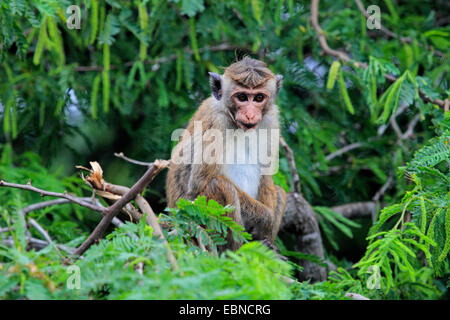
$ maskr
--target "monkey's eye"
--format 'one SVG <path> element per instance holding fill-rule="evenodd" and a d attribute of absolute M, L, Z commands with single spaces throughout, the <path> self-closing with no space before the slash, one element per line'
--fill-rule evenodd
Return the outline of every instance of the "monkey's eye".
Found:
<path fill-rule="evenodd" d="M 238 95 L 236 96 L 239 101 L 242 102 L 247 101 L 248 99 L 247 95 L 243 93 L 238 93 L 240 94 L 236 94 Z"/>
<path fill-rule="evenodd" d="M 253 100 L 256 102 L 262 102 L 265 98 L 264 94 L 257 94 L 255 95 Z"/>

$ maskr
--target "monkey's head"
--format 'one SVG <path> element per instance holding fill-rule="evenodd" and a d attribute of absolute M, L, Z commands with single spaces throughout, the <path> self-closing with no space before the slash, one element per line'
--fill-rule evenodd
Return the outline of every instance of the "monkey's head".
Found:
<path fill-rule="evenodd" d="M 271 70 L 267 68 L 264 62 L 246 57 L 230 65 L 225 70 L 223 75 L 210 72 L 210 81 L 213 95 L 216 100 L 221 102 L 222 105 L 230 115 L 237 126 L 245 131 L 251 129 L 256 128 L 270 108 L 274 105 L 276 97 L 281 86 L 282 79 L 282 75 L 275 75 Z"/>

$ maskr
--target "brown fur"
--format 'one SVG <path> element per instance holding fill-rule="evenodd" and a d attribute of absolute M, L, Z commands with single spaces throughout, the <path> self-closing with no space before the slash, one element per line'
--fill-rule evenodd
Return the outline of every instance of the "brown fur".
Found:
<path fill-rule="evenodd" d="M 217 163 L 209 164 L 204 163 L 198 164 L 180 164 L 172 163 L 169 169 L 166 186 L 168 203 L 169 207 L 175 207 L 178 198 L 194 199 L 200 195 L 204 195 L 209 199 L 213 199 L 223 205 L 232 205 L 235 209 L 228 215 L 236 222 L 242 225 L 252 234 L 254 239 L 259 240 L 268 239 L 271 243 L 275 240 L 286 204 L 286 195 L 284 191 L 273 183 L 272 176 L 264 175 L 260 178 L 257 200 L 240 189 L 228 178 L 223 173 L 223 165 Z M 194 136 L 194 121 L 202 121 L 202 133 L 209 129 L 217 129 L 224 133 L 226 129 L 237 129 L 236 124 L 230 114 L 234 112 L 233 106 L 227 105 L 228 96 L 219 101 L 211 97 L 203 101 L 199 108 L 189 122 L 186 133 L 182 136 L 177 147 L 190 146 L 202 137 L 195 137 L 189 141 L 188 134 Z M 275 79 L 275 75 L 261 61 L 245 58 L 225 69 L 224 77 L 229 77 L 237 85 L 244 85 L 248 87 L 267 86 L 268 79 Z M 260 126 L 271 128 L 278 128 L 278 110 L 272 99 L 267 103 Z M 229 249 L 236 250 L 241 244 L 234 241 L 230 235 L 227 240 L 229 244 L 222 249 Z M 274 84 L 270 89 L 276 95 Z M 225 88 L 224 92 L 230 92 L 231 88 Z"/>
<path fill-rule="evenodd" d="M 275 79 L 275 76 L 270 69 L 267 68 L 264 62 L 246 57 L 243 58 L 243 59 L 231 65 L 225 69 L 225 75 L 229 76 L 233 81 L 242 86 L 249 88 L 255 88 L 264 85 L 266 81 L 272 78 Z"/>

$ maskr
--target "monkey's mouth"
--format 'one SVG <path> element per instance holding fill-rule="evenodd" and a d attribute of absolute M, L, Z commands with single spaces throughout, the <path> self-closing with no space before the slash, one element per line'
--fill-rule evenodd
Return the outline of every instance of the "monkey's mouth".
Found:
<path fill-rule="evenodd" d="M 236 122 L 240 125 L 239 126 L 245 130 L 247 130 L 252 129 L 256 127 L 258 123 L 246 123 L 238 120 L 238 122 Z"/>

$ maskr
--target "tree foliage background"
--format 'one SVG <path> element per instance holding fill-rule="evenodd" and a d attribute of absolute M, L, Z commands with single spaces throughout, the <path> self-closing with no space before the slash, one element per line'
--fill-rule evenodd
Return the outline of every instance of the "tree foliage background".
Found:
<path fill-rule="evenodd" d="M 284 85 L 278 97 L 283 135 L 294 152 L 303 195 L 314 207 L 320 224 L 327 260 L 337 267 L 323 283 L 286 283 L 283 277 L 292 277 L 299 266 L 277 259 L 274 253 L 257 243 L 249 242 L 237 252 L 219 256 L 203 252 L 188 240 L 194 236 L 189 224 L 204 222 L 205 216 L 219 219 L 218 229 L 201 236 L 218 245 L 224 230 L 237 228 L 219 218 L 226 210 L 200 201 L 194 209 L 185 203 L 159 217 L 179 225 L 179 235 L 168 239 L 180 264 L 179 272 L 172 272 L 164 255 L 164 247 L 152 235 L 152 229 L 143 223 L 127 224 L 113 231 L 78 262 L 82 277 L 81 289 L 71 290 L 66 284 L 68 274 L 61 251 L 50 245 L 41 250 L 29 248 L 28 237 L 41 238 L 28 224 L 20 209 L 40 201 L 39 195 L 0 187 L 0 298 L 96 298 L 105 299 L 146 298 L 341 299 L 347 291 L 378 299 L 448 299 L 450 238 L 449 175 L 450 112 L 428 100 L 449 98 L 449 29 L 448 24 L 449 4 L 445 1 L 370 1 L 381 8 L 381 24 L 404 39 L 390 37 L 380 30 L 367 28 L 367 21 L 354 1 L 321 1 L 319 8 L 319 21 L 330 47 L 345 51 L 353 60 L 367 63 L 366 69 L 325 54 L 311 24 L 310 1 L 278 0 L 211 1 L 207 0 L 68 1 L 43 0 L 2 0 L 0 6 L 0 117 L 3 129 L 0 138 L 0 179 L 24 184 L 28 179 L 43 189 L 89 196 L 90 192 L 76 173 L 75 166 L 94 160 L 101 162 L 107 181 L 131 186 L 144 170 L 114 157 L 113 152 L 122 152 L 133 158 L 147 160 L 170 158 L 172 130 L 184 127 L 201 101 L 210 95 L 207 71 L 217 72 L 245 54 L 265 61 L 274 72 L 284 75 Z M 27 215 L 42 224 L 56 243 L 75 248 L 90 233 L 100 218 L 85 208 L 65 204 L 34 211 Z M 373 221 L 368 215 L 350 221 L 329 208 L 359 201 L 376 201 L 377 211 Z M 164 174 L 159 175 L 144 194 L 157 212 L 165 212 Z M 287 159 L 281 154 L 280 172 L 275 175 L 275 182 L 288 191 L 292 183 Z M 81 7 L 80 29 L 68 29 L 71 4 Z M 283 255 L 294 256 L 301 254 L 290 250 L 289 234 L 276 241 Z M 385 74 L 397 77 L 394 83 L 385 80 Z"/>

